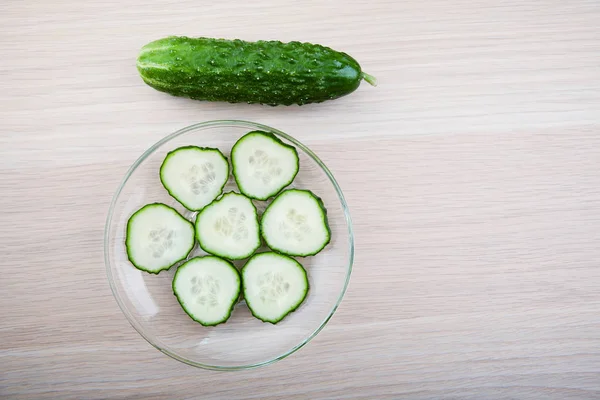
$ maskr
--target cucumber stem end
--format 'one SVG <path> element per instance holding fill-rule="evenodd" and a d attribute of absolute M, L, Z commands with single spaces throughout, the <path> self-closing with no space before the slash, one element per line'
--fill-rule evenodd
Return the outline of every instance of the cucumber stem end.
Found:
<path fill-rule="evenodd" d="M 372 86 L 377 86 L 377 79 L 373 76 L 364 72 L 362 72 L 362 78 Z"/>

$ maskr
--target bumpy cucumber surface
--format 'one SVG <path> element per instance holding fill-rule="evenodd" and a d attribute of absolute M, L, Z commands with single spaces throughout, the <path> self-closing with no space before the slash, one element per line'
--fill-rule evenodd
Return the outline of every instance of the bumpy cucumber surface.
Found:
<path fill-rule="evenodd" d="M 239 297 L 241 288 L 241 280 L 237 269 L 229 262 L 214 256 L 192 258 L 178 268 L 172 283 L 173 291 L 183 309 L 194 320 L 205 326 L 213 326 L 227 321 Z"/>
<path fill-rule="evenodd" d="M 233 174 L 240 191 L 247 196 L 259 200 L 265 200 L 277 194 L 282 189 L 290 184 L 298 173 L 299 165 L 298 153 L 294 147 L 286 144 L 273 134 L 261 131 L 254 131 L 245 135 L 234 144 L 231 153 L 231 157 L 233 168 Z"/>
<path fill-rule="evenodd" d="M 244 297 L 249 309 L 255 317 L 265 322 L 276 324 L 299 307 L 306 297 L 309 289 L 309 285 L 306 270 L 295 259 L 276 253 L 268 252 L 254 255 L 242 269 L 242 282 Z"/>
<path fill-rule="evenodd" d="M 182 96 L 200 100 L 257 103 L 276 105 L 306 104 L 333 99 L 346 95 L 357 89 L 363 78 L 374 85 L 374 78 L 362 72 L 357 61 L 346 54 L 321 45 L 297 42 L 261 41 L 253 42 L 208 38 L 168 37 L 151 42 L 142 48 L 137 59 L 137 68 L 144 82 L 155 89 L 177 96 Z"/>
<path fill-rule="evenodd" d="M 263 214 L 261 221 L 261 233 L 267 244 L 273 251 L 293 256 L 307 256 L 314 255 L 321 251 L 330 241 L 331 234 L 328 223 L 326 210 L 321 199 L 308 190 L 290 189 L 280 193 L 267 208 Z"/>
<path fill-rule="evenodd" d="M 194 245 L 194 226 L 179 214 L 175 209 L 160 203 L 153 203 L 145 206 L 134 213 L 128 221 L 127 225 L 125 246 L 128 258 L 135 267 L 143 271 L 156 274 L 170 267 L 188 256 Z"/>
<path fill-rule="evenodd" d="M 229 177 L 229 164 L 226 158 L 218 149 L 193 146 L 184 146 L 176 149 L 168 153 L 163 162 L 160 169 L 160 179 L 167 192 L 189 210 L 197 211 L 210 203 L 222 193 L 223 188 Z"/>
<path fill-rule="evenodd" d="M 207 252 L 221 257 L 233 260 L 246 258 L 253 254 L 260 246 L 260 239 L 258 217 L 256 208 L 250 199 L 238 193 L 229 192 L 203 209 L 197 216 L 195 225 L 196 237 L 201 248 Z"/>

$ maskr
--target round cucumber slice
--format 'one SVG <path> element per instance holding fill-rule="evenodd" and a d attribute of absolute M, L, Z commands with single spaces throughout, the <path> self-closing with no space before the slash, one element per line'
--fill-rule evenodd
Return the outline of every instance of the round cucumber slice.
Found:
<path fill-rule="evenodd" d="M 189 210 L 197 211 L 209 204 L 222 193 L 224 187 L 229 177 L 229 165 L 227 159 L 218 149 L 193 146 L 184 146 L 176 149 L 168 153 L 160 168 L 160 179 L 167 192 Z"/>
<path fill-rule="evenodd" d="M 197 216 L 195 225 L 196 237 L 202 249 L 209 253 L 228 259 L 234 260 L 246 258 L 253 254 L 260 246 L 260 239 L 258 217 L 256 208 L 250 199 L 238 193 L 229 192 L 203 209 Z"/>
<path fill-rule="evenodd" d="M 164 204 L 154 203 L 145 206 L 134 213 L 128 220 L 126 234 L 126 250 L 128 258 L 135 267 L 143 271 L 156 274 L 163 270 L 167 269 L 188 256 L 194 245 L 194 226 L 174 209 Z"/>
<path fill-rule="evenodd" d="M 306 271 L 300 263 L 289 257 L 272 252 L 255 254 L 242 269 L 242 287 L 245 300 L 252 314 L 257 318 L 263 321 L 275 324 L 282 320 L 290 313 L 297 309 L 305 299 L 309 289 L 309 285 Z"/>
<path fill-rule="evenodd" d="M 299 166 L 299 158 L 296 149 L 292 146 L 286 144 L 274 135 L 270 133 L 261 131 L 254 131 L 245 135 L 234 144 L 231 153 L 231 157 L 233 168 L 233 174 L 240 191 L 248 197 L 260 200 L 265 200 L 275 195 L 292 182 L 298 172 Z"/>
<path fill-rule="evenodd" d="M 293 256 L 308 256 L 318 254 L 330 241 L 331 235 L 328 223 L 326 210 L 321 199 L 308 190 L 290 189 L 280 193 L 266 209 L 261 219 L 261 233 L 267 244 L 273 251 Z"/>
<path fill-rule="evenodd" d="M 230 316 L 233 308 L 239 298 L 241 287 L 241 281 L 239 273 L 235 267 L 227 261 L 214 256 L 206 256 L 192 258 L 177 269 L 172 285 L 174 294 L 185 312 L 194 320 L 205 326 L 213 326 L 225 322 Z"/>

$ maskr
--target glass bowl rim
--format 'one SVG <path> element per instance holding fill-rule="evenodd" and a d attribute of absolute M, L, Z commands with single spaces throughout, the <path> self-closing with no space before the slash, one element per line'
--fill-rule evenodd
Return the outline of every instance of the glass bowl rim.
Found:
<path fill-rule="evenodd" d="M 315 153 L 302 143 L 291 136 L 279 130 L 266 125 L 244 120 L 212 120 L 189 125 L 166 136 L 147 149 L 128 169 L 114 194 L 109 207 L 104 230 L 104 259 L 108 281 L 114 297 L 119 307 L 133 328 L 153 347 L 170 357 L 188 365 L 210 370 L 231 371 L 252 369 L 272 364 L 283 359 L 297 351 L 313 339 L 326 325 L 338 308 L 348 288 L 354 260 L 354 236 L 351 217 L 345 198 L 339 185 L 330 171 Z M 349 255 L 346 275 L 344 284 L 338 298 L 326 317 L 315 330 L 299 343 L 280 355 L 261 362 L 235 366 L 225 366 L 205 364 L 184 358 L 171 351 L 156 344 L 144 333 L 144 329 L 125 306 L 124 301 L 118 293 L 111 269 L 111 262 L 109 256 L 109 241 L 112 218 L 117 201 L 124 187 L 132 174 L 138 166 L 160 147 L 171 140 L 184 134 L 198 129 L 215 127 L 216 126 L 244 127 L 253 130 L 265 130 L 280 136 L 305 152 L 322 170 L 327 176 L 334 187 L 342 207 L 348 229 L 349 241 Z"/>

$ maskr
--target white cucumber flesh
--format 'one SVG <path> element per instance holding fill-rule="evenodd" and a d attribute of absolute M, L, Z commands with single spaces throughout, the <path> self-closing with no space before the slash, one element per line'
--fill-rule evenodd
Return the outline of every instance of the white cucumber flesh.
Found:
<path fill-rule="evenodd" d="M 178 268 L 173 280 L 173 291 L 184 311 L 194 320 L 205 326 L 213 326 L 225 322 L 230 316 L 233 308 L 239 299 L 241 288 L 241 281 L 239 273 L 233 265 L 227 261 L 214 256 L 206 256 L 192 258 Z"/>
<path fill-rule="evenodd" d="M 142 207 L 131 216 L 127 224 L 126 239 L 126 249 L 129 261 L 138 269 L 151 273 L 157 273 L 168 268 L 187 257 L 194 245 L 194 226 L 179 214 L 175 209 L 160 203 L 153 203 Z"/>
<path fill-rule="evenodd" d="M 229 177 L 229 165 L 225 156 L 217 149 L 192 146 L 184 146 L 176 149 L 168 153 L 160 168 L 160 179 L 167 192 L 189 210 L 197 211 L 209 204 L 222 193 L 223 188 Z"/>
<path fill-rule="evenodd" d="M 232 148 L 231 155 L 234 177 L 241 192 L 252 199 L 265 200 L 275 195 L 292 182 L 298 172 L 299 166 L 298 153 L 294 147 L 286 144 L 273 134 L 260 131 L 253 131 L 240 138 Z"/>
<path fill-rule="evenodd" d="M 234 260 L 246 258 L 253 254 L 260 247 L 260 239 L 258 217 L 256 208 L 250 199 L 238 193 L 229 192 L 203 209 L 197 216 L 195 227 L 197 239 L 202 249 L 211 254 L 228 259 Z"/>
<path fill-rule="evenodd" d="M 318 254 L 329 242 L 331 236 L 327 218 L 326 210 L 321 199 L 308 190 L 290 189 L 280 193 L 266 209 L 261 219 L 261 233 L 267 244 L 274 251 L 293 256 L 308 256 Z"/>
<path fill-rule="evenodd" d="M 250 310 L 255 317 L 263 321 L 275 324 L 282 320 L 290 313 L 297 309 L 305 299 L 309 289 L 307 274 L 302 265 L 292 258 L 272 252 L 255 254 L 242 269 L 242 283 L 244 298 Z"/>

